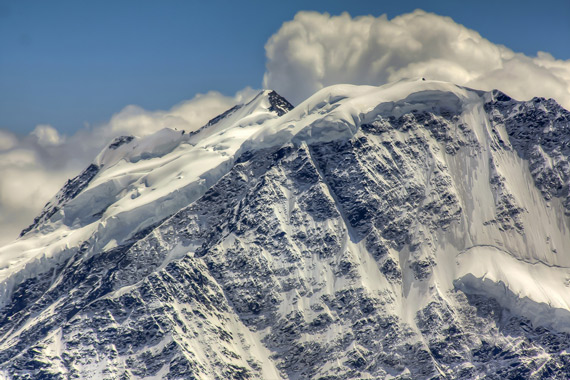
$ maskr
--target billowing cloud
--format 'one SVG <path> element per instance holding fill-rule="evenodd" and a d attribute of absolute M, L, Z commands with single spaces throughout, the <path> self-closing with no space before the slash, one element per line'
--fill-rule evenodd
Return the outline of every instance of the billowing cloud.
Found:
<path fill-rule="evenodd" d="M 0 130 L 0 152 L 13 148 L 17 143 L 17 138 L 11 133 L 7 131 Z"/>
<path fill-rule="evenodd" d="M 196 130 L 212 118 L 238 103 L 242 103 L 255 95 L 257 91 L 247 88 L 230 97 L 216 92 L 196 95 L 193 99 L 181 103 L 166 111 L 148 111 L 136 106 L 129 105 L 113 116 L 108 123 L 93 128 L 81 130 L 72 136 L 63 136 L 51 125 L 39 125 L 27 136 L 18 136 L 8 131 L 0 130 L 0 209 L 0 246 L 16 238 L 21 230 L 30 224 L 46 203 L 52 198 L 68 179 L 75 176 L 91 162 L 101 149 L 115 137 L 121 135 L 132 135 L 141 136 L 149 134 L 166 127 L 189 131 Z"/>
<path fill-rule="evenodd" d="M 31 136 L 34 136 L 37 140 L 38 144 L 43 146 L 58 145 L 62 142 L 62 138 L 56 129 L 49 125 L 37 125 L 35 129 L 31 132 Z"/>
<path fill-rule="evenodd" d="M 389 20 L 385 15 L 378 17 L 369 16 L 353 18 L 346 13 L 338 16 L 313 12 L 299 12 L 292 21 L 284 23 L 278 32 L 272 36 L 266 44 L 267 68 L 264 78 L 264 87 L 274 89 L 294 103 L 298 103 L 316 91 L 329 85 L 340 83 L 379 85 L 404 78 L 419 77 L 448 81 L 458 84 L 485 90 L 497 88 L 520 100 L 529 99 L 535 96 L 552 97 L 565 107 L 570 109 L 570 61 L 557 60 L 547 53 L 539 52 L 536 57 L 530 57 L 484 39 L 479 33 L 454 22 L 451 18 L 418 10 Z"/>

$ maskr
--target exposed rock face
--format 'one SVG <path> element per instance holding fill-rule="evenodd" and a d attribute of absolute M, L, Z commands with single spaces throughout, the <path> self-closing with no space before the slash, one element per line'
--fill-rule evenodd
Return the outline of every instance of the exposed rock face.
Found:
<path fill-rule="evenodd" d="M 517 102 L 500 93 L 469 92 L 470 101 L 422 87 L 409 95 L 367 107 L 350 103 L 351 93 L 306 102 L 288 114 L 291 105 L 273 92 L 265 94 L 269 100 L 264 109 L 284 118 L 304 106 L 309 115 L 320 114 L 313 128 L 345 121 L 333 113 L 347 104 L 361 112 L 350 137 L 316 138 L 316 130 L 295 136 L 311 136 L 239 151 L 227 171 L 197 198 L 140 230 L 114 246 L 87 239 L 48 270 L 15 284 L 0 313 L 0 371 L 14 379 L 89 378 L 122 379 L 154 377 L 170 379 L 338 379 L 361 378 L 432 379 L 564 379 L 570 377 L 570 311 L 563 298 L 570 285 L 569 182 L 570 114 L 552 101 Z M 40 220 L 27 238 L 49 233 L 38 225 L 56 213 Z M 248 105 L 235 109 L 208 125 L 213 128 Z M 282 122 L 286 125 L 310 116 L 294 115 Z M 88 180 L 75 180 L 77 192 L 83 191 Z M 55 229 L 63 218 L 51 220 L 50 229 Z M 521 284 L 528 276 L 536 282 Z M 161 157 L 177 153 L 171 149 Z"/>
<path fill-rule="evenodd" d="M 495 90 L 493 94 L 494 100 L 485 104 L 485 109 L 489 114 L 494 130 L 504 128 L 508 135 L 508 146 L 497 134 L 497 141 L 501 149 L 515 149 L 520 156 L 528 161 L 530 170 L 535 183 L 546 199 L 557 197 L 562 199 L 566 212 L 570 214 L 570 188 L 568 184 L 570 180 L 570 167 L 568 161 L 570 154 L 570 112 L 557 105 L 553 99 L 535 98 L 527 102 L 518 102 Z"/>
<path fill-rule="evenodd" d="M 275 112 L 279 116 L 283 115 L 294 108 L 292 104 L 289 103 L 286 99 L 282 97 L 274 91 L 270 91 L 267 95 L 270 105 L 269 110 Z"/>

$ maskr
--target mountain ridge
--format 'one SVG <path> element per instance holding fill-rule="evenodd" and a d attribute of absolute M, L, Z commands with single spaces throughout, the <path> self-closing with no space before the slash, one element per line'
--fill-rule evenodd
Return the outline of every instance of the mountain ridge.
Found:
<path fill-rule="evenodd" d="M 538 98 L 521 103 L 498 91 L 486 93 L 436 81 L 412 80 L 379 87 L 339 85 L 323 89 L 293 109 L 267 90 L 242 107 L 233 108 L 194 134 L 164 130 L 149 138 L 116 140 L 94 160 L 99 170 L 77 194 L 11 246 L 0 249 L 0 255 L 12 254 L 12 264 L 0 263 L 4 320 L 0 325 L 0 370 L 12 377 L 189 378 L 451 378 L 563 378 L 568 375 L 569 298 L 570 270 L 568 213 L 570 113 L 551 101 Z"/>

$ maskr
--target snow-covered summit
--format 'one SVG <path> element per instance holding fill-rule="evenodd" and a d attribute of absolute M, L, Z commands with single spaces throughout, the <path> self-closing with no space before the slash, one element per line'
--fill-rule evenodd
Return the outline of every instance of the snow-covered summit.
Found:
<path fill-rule="evenodd" d="M 229 170 L 241 145 L 266 122 L 279 117 L 291 109 L 292 105 L 274 91 L 266 90 L 261 92 L 246 104 L 237 105 L 209 122 L 198 131 L 188 133 L 167 128 L 145 137 L 122 136 L 115 139 L 101 152 L 84 172 L 69 181 L 59 193 L 48 203 L 31 226 L 22 231 L 21 238 L 13 244 L 0 248 L 0 289 L 8 295 L 15 281 L 4 281 L 17 277 L 16 283 L 44 271 L 66 259 L 71 249 L 90 239 L 97 241 L 96 249 L 108 249 L 125 242 L 139 231 L 158 222 L 199 197 L 214 183 Z"/>
<path fill-rule="evenodd" d="M 526 364 L 547 359 L 559 371 L 561 360 L 553 342 L 570 331 L 570 113 L 551 101 L 538 98 L 521 103 L 496 90 L 488 93 L 423 78 L 379 86 L 334 85 L 321 90 L 294 108 L 274 91 L 263 91 L 246 104 L 235 106 L 192 133 L 165 129 L 146 137 L 123 136 L 112 141 L 80 175 L 67 183 L 19 240 L 0 249 L 0 306 L 7 317 L 0 326 L 0 366 L 16 372 L 27 359 L 17 355 L 32 342 L 42 342 L 29 358 L 40 352 L 50 372 L 98 377 L 102 364 L 133 377 L 181 377 L 181 367 L 198 377 L 247 374 L 257 378 L 337 376 L 341 378 L 428 377 L 444 374 L 450 378 L 476 378 L 490 365 L 513 376 L 521 375 L 504 356 L 514 355 L 524 323 L 544 340 L 523 354 Z M 84 354 L 93 351 L 101 355 L 92 362 Z M 138 331 L 151 331 L 152 339 L 140 338 Z M 532 367 L 538 375 L 548 366 Z M 88 327 L 92 317 L 101 327 Z M 495 348 L 484 348 L 492 338 Z"/>
<path fill-rule="evenodd" d="M 173 192 L 184 194 L 179 201 L 190 202 L 209 186 L 200 185 L 206 181 L 209 173 L 214 176 L 209 185 L 215 182 L 232 164 L 241 152 L 302 140 L 310 143 L 317 141 L 351 137 L 365 118 L 362 110 L 374 114 L 374 107 L 403 99 L 410 94 L 436 89 L 442 93 L 457 94 L 465 98 L 470 97 L 469 92 L 449 83 L 414 80 L 401 82 L 381 87 L 338 85 L 323 89 L 304 102 L 289 115 L 284 115 L 294 107 L 274 91 L 264 90 L 246 104 L 237 105 L 209 122 L 197 131 L 189 133 L 165 129 L 146 137 L 123 136 L 115 139 L 96 157 L 92 165 L 77 177 L 69 181 L 56 197 L 49 202 L 33 224 L 22 232 L 42 241 L 38 245 L 44 248 L 53 241 L 63 244 L 62 235 L 45 241 L 56 230 L 80 230 L 86 227 L 105 229 L 101 224 L 108 221 L 114 229 L 119 229 L 113 221 L 122 216 L 127 211 L 137 210 L 143 213 L 132 221 L 141 225 L 125 224 L 123 234 L 112 233 L 118 244 L 136 231 L 160 220 L 175 211 L 179 204 L 169 207 L 160 202 L 166 212 L 144 211 L 145 206 L 154 208 L 153 202 L 169 201 Z M 19 262 L 20 245 L 16 243 L 16 247 L 6 246 L 3 254 L 6 262 Z M 14 272 L 0 264 L 0 274 Z M 226 163 L 225 168 L 217 167 Z M 87 234 L 94 232 L 89 228 Z M 397 111 L 401 106 L 395 105 Z M 42 231 L 31 234 L 35 230 Z"/>
<path fill-rule="evenodd" d="M 418 79 L 404 80 L 378 87 L 370 86 L 336 85 L 322 89 L 295 108 L 273 91 L 263 91 L 246 104 L 236 106 L 211 121 L 194 133 L 165 129 L 141 138 L 130 136 L 116 139 L 96 157 L 93 164 L 66 186 L 48 205 L 32 226 L 24 231 L 27 235 L 13 244 L 3 248 L 0 254 L 0 282 L 37 262 L 45 269 L 45 260 L 59 262 L 71 248 L 91 239 L 95 239 L 93 251 L 110 249 L 127 241 L 138 232 L 161 221 L 185 205 L 190 204 L 201 196 L 224 175 L 228 172 L 242 153 L 288 144 L 311 144 L 352 138 L 363 124 L 367 127 L 387 118 L 399 118 L 408 113 L 429 112 L 436 115 L 460 115 L 465 113 L 476 134 L 490 134 L 481 106 L 493 96 L 445 82 Z M 476 136 L 487 144 L 488 136 Z"/>

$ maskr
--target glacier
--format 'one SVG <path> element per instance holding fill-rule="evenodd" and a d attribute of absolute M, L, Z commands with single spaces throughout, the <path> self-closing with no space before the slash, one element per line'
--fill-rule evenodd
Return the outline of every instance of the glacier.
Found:
<path fill-rule="evenodd" d="M 15 242 L 0 248 L 0 378 L 225 378 L 298 379 L 394 378 L 401 379 L 518 378 L 568 378 L 570 368 L 570 113 L 551 100 L 516 101 L 500 91 L 485 92 L 421 78 L 379 86 L 334 85 L 323 89 L 295 107 L 272 90 L 263 91 L 248 103 L 234 107 L 194 132 L 165 129 L 146 137 L 122 136 L 109 143 L 86 170 L 67 183 Z"/>

